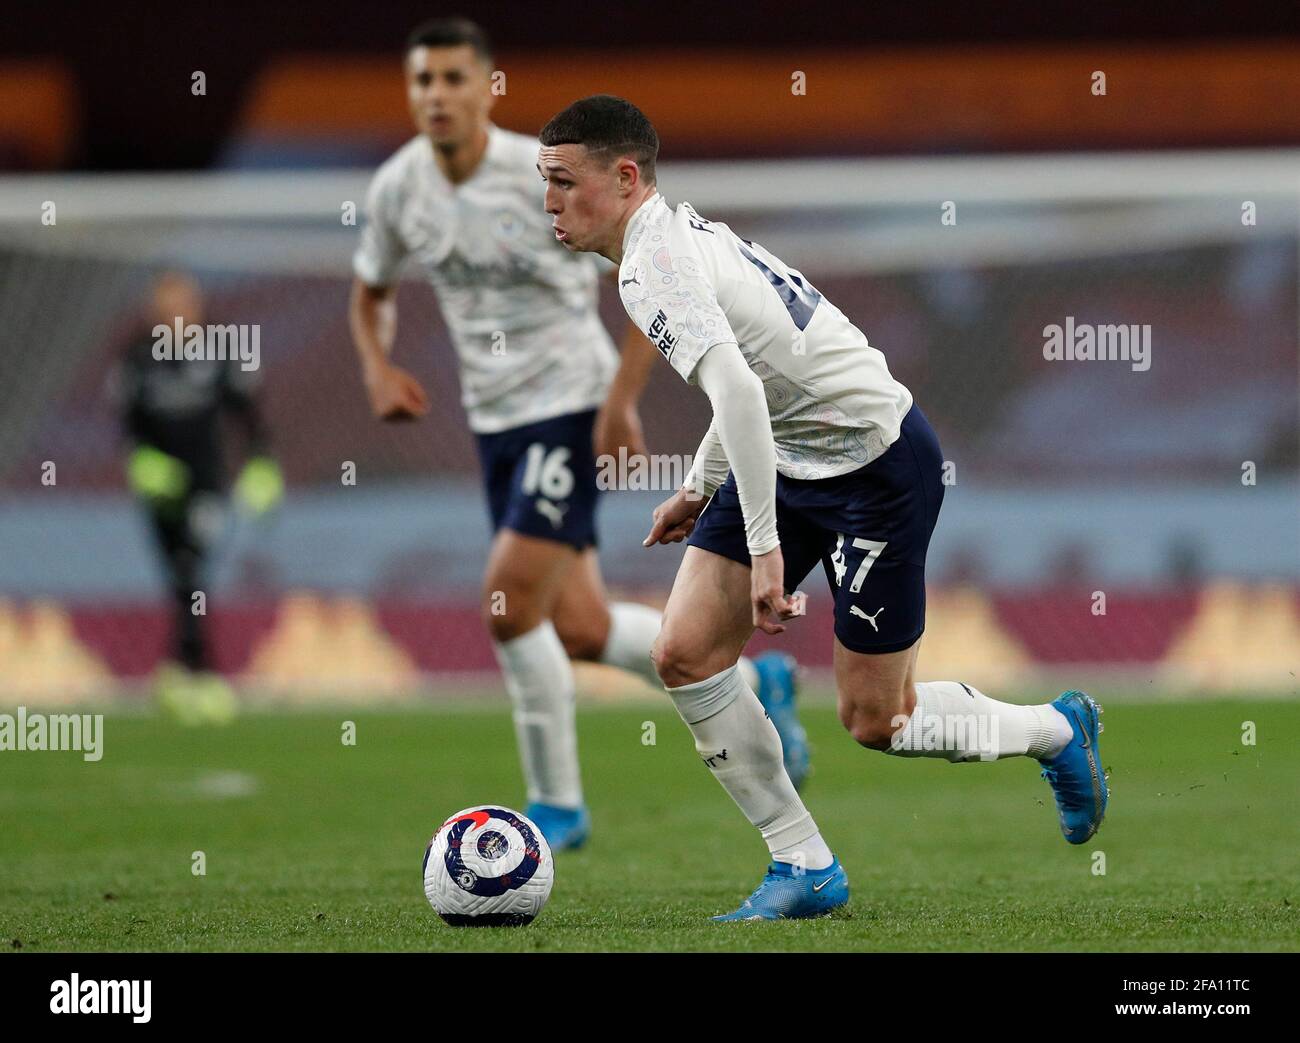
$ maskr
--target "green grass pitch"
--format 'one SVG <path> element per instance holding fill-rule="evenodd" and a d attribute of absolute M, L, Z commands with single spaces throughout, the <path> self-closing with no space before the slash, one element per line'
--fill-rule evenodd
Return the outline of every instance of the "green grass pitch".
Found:
<path fill-rule="evenodd" d="M 586 850 L 559 856 L 553 898 L 538 921 L 524 929 L 454 929 L 442 925 L 424 900 L 419 870 L 425 843 L 445 815 L 485 801 L 523 806 L 511 726 L 502 700 L 487 709 L 249 714 L 229 727 L 188 731 L 143 713 L 107 716 L 103 761 L 86 764 L 77 753 L 0 752 L 0 948 L 10 950 L 1294 950 L 1300 947 L 1300 705 L 1290 702 L 1108 703 L 1102 751 L 1115 788 L 1106 825 L 1092 843 L 1072 848 L 1060 837 L 1049 789 L 1027 759 L 961 765 L 886 757 L 854 746 L 825 702 L 804 709 L 816 761 L 805 799 L 846 869 L 854 892 L 848 910 L 820 921 L 715 925 L 707 917 L 734 908 L 758 882 L 767 860 L 762 842 L 696 758 L 688 733 L 667 703 L 583 708 L 578 721 L 594 833 Z M 357 745 L 341 744 L 342 721 L 356 721 Z M 1243 721 L 1256 722 L 1257 745 L 1241 744 Z M 191 871 L 195 851 L 206 855 L 206 876 Z M 653 746 L 643 742 L 647 720 L 657 727 Z"/>

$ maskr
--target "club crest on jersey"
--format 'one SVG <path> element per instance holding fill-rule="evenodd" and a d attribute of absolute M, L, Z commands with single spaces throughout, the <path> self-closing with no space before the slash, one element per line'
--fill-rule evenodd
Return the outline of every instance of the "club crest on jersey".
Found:
<path fill-rule="evenodd" d="M 647 336 L 661 352 L 666 359 L 671 359 L 671 355 L 676 346 L 677 338 L 669 332 L 667 316 L 661 308 L 653 318 L 647 332 Z"/>
<path fill-rule="evenodd" d="M 510 238 L 517 238 L 523 228 L 523 224 L 515 214 L 508 210 L 498 210 L 495 216 L 498 230 L 501 235 Z"/>

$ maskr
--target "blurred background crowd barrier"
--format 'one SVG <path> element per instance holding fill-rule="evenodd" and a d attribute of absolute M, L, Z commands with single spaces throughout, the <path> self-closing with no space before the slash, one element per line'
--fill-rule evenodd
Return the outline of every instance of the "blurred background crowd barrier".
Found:
<path fill-rule="evenodd" d="M 1294 695 L 1300 635 L 1300 45 L 1288 38 L 1083 45 L 1049 40 L 920 45 L 858 43 L 856 29 L 800 51 L 762 36 L 729 50 L 668 48 L 663 30 L 644 42 L 501 48 L 497 123 L 529 134 L 572 98 L 599 91 L 628 94 L 655 120 L 663 139 L 662 191 L 761 243 L 801 271 L 868 334 L 936 426 L 952 473 L 929 564 L 930 602 L 922 672 L 998 686 L 1101 677 L 1167 694 L 1244 690 Z M 217 664 L 250 692 L 288 699 L 410 697 L 490 686 L 495 665 L 478 610 L 478 585 L 489 536 L 474 447 L 460 407 L 453 352 L 431 291 L 415 278 L 403 283 L 396 359 L 424 381 L 434 407 L 420 424 L 388 428 L 370 419 L 354 363 L 345 314 L 357 209 L 374 166 L 410 135 L 398 65 L 401 38 L 419 14 L 385 16 L 388 43 L 345 53 L 252 17 L 259 53 L 233 58 L 209 39 L 203 65 L 167 52 L 151 70 L 121 69 L 133 100 L 127 114 L 89 88 L 101 57 L 0 53 L 0 503 L 0 697 L 61 704 L 134 691 L 167 647 L 162 578 L 141 515 L 126 490 L 112 375 L 151 278 L 163 265 L 189 268 L 203 284 L 211 322 L 261 325 L 261 394 L 289 492 L 268 519 L 227 518 L 209 591 Z M 665 598 L 682 549 L 641 550 L 650 510 L 666 493 L 643 491 L 606 495 L 601 506 L 602 565 L 612 589 L 658 605 Z M 661 366 L 641 405 L 654 453 L 690 454 L 708 422 L 707 400 Z M 1045 327 L 1064 323 L 1150 327 L 1150 366 L 1045 358 Z M 819 573 L 807 580 L 811 612 L 782 641 L 812 668 L 829 666 L 829 597 Z M 612 287 L 602 288 L 602 312 L 616 336 L 625 323 Z M 205 69 L 209 95 L 191 93 L 192 69 Z M 41 222 L 45 202 L 57 202 L 57 223 Z M 340 482 L 344 463 L 355 463 L 356 485 Z M 589 671 L 590 688 L 608 690 L 612 681 Z"/>

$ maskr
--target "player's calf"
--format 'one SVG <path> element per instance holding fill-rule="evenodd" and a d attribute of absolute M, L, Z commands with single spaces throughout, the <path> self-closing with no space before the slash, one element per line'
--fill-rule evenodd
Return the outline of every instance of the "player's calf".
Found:
<path fill-rule="evenodd" d="M 576 555 L 566 570 L 551 608 L 551 618 L 567 654 L 571 660 L 599 661 L 610 639 L 612 619 L 600 573 L 598 557 L 594 548 L 587 548 Z M 648 664 L 649 638 L 645 642 L 644 654 Z"/>
<path fill-rule="evenodd" d="M 840 721 L 855 741 L 866 748 L 882 751 L 888 750 L 901 724 L 913 713 L 916 697 L 911 678 L 915 655 L 915 646 L 899 651 L 875 654 L 853 652 L 836 640 L 835 663 Z"/>
<path fill-rule="evenodd" d="M 897 652 L 873 655 L 851 651 L 836 641 L 835 661 L 841 720 L 859 744 L 897 756 L 927 756 L 958 762 L 1028 756 L 1040 759 L 1056 756 L 1074 736 L 1067 718 L 1053 705 L 1023 705 L 997 701 L 967 683 L 956 681 L 913 681 L 918 645 Z"/>
<path fill-rule="evenodd" d="M 576 615 L 557 609 L 553 614 L 553 623 L 567 655 L 572 660 L 595 662 L 600 661 L 609 637 L 609 614 L 603 605 L 592 606 L 600 612 L 586 612 Z"/>
<path fill-rule="evenodd" d="M 999 759 L 1016 756 L 1044 759 L 1058 754 L 1072 738 L 1070 724 L 1057 708 L 1050 704 L 1022 705 L 992 699 L 971 685 L 956 680 L 914 683 L 915 705 L 909 715 L 899 715 L 887 752 L 898 756 L 930 756 L 957 762 Z"/>

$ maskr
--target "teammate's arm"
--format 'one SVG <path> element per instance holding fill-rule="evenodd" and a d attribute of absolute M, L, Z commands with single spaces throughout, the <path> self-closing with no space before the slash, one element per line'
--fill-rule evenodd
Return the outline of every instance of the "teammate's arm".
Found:
<path fill-rule="evenodd" d="M 622 341 L 619 367 L 595 422 L 593 438 L 596 456 L 606 455 L 617 456 L 620 447 L 625 447 L 629 456 L 648 454 L 637 406 L 658 351 L 634 324 L 629 322 Z"/>
<path fill-rule="evenodd" d="M 350 297 L 349 318 L 353 341 L 360 361 L 363 380 L 372 410 L 379 419 L 390 421 L 412 420 L 424 415 L 428 409 L 428 398 L 416 378 L 389 360 L 396 332 L 396 286 L 372 286 L 355 276 Z"/>
<path fill-rule="evenodd" d="M 349 299 L 349 321 L 367 395 L 373 412 L 381 420 L 400 421 L 418 418 L 428 411 L 428 398 L 415 377 L 389 361 L 396 335 L 398 276 L 408 254 L 407 246 L 397 231 L 393 216 L 403 205 L 382 170 L 367 190 L 366 219 L 353 260 L 354 278 Z"/>

